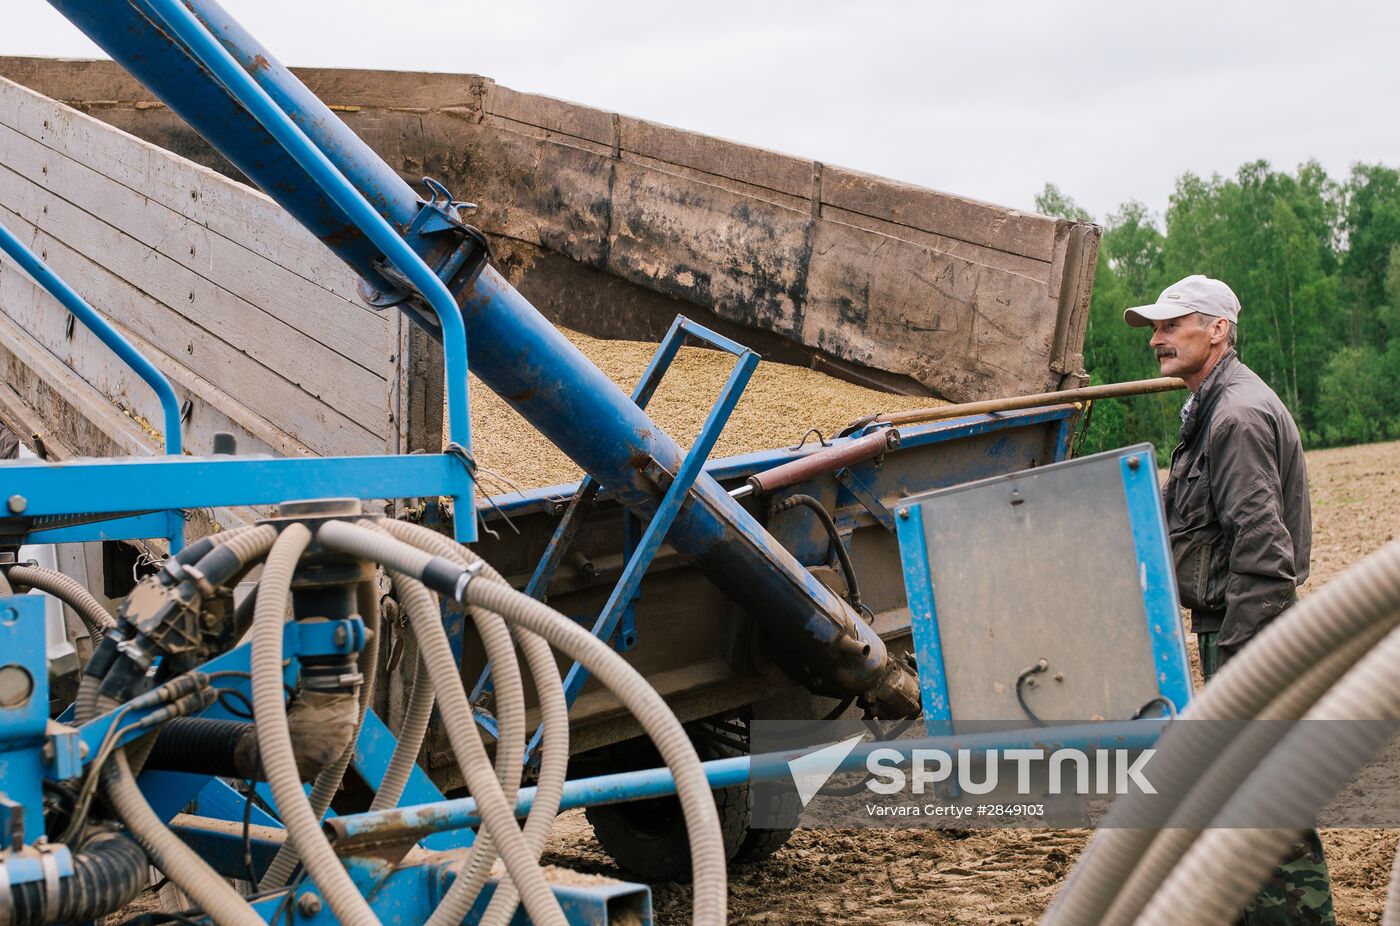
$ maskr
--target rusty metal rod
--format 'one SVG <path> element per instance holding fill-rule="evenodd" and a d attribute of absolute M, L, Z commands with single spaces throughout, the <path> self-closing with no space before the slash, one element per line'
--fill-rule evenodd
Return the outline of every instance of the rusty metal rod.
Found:
<path fill-rule="evenodd" d="M 1161 377 L 1147 380 L 1089 386 L 1066 390 L 956 404 L 867 416 L 851 423 L 844 429 L 848 432 L 875 422 L 899 425 L 926 422 L 980 414 L 986 414 L 1042 406 L 1157 393 L 1187 388 L 1184 381 L 1175 377 Z"/>
<path fill-rule="evenodd" d="M 749 477 L 744 485 L 730 491 L 731 497 L 741 498 L 756 492 L 760 494 L 799 483 L 820 474 L 881 456 L 888 450 L 897 449 L 899 442 L 899 433 L 891 428 L 821 450 Z"/>

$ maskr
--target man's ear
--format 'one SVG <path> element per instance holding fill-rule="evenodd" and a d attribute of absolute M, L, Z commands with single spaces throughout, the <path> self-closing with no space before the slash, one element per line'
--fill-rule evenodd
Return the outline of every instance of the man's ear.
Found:
<path fill-rule="evenodd" d="M 1229 327 L 1229 321 L 1223 318 L 1217 317 L 1212 323 L 1211 345 L 1213 346 L 1223 341 L 1228 337 Z"/>

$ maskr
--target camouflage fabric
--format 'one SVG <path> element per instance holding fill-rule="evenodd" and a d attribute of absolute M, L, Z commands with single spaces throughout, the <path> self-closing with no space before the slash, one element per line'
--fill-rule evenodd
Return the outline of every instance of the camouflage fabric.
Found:
<path fill-rule="evenodd" d="M 1238 922 L 1239 926 L 1335 926 L 1336 922 L 1327 865 L 1320 839 L 1315 829 L 1311 830 L 1295 845 L 1261 888 L 1259 893 L 1246 908 Z M 1197 633 L 1204 680 L 1208 683 L 1219 670 L 1228 655 L 1218 646 L 1216 633 Z"/>

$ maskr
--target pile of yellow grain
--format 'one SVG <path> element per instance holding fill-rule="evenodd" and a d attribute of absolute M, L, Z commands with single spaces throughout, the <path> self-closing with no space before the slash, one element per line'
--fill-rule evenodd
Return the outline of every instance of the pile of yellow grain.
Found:
<path fill-rule="evenodd" d="M 765 361 L 759 364 L 712 453 L 713 458 L 791 445 L 813 426 L 828 435 L 859 416 L 938 405 L 933 398 L 892 395 L 843 381 L 812 370 Z M 473 377 L 470 388 L 474 450 L 481 468 L 499 473 L 523 489 L 575 481 L 582 475 L 572 462 L 503 401 Z M 647 409 L 652 419 L 684 447 L 692 443 L 735 363 L 732 355 L 690 346 L 681 350 Z M 565 335 L 629 395 L 658 348 L 654 343 L 598 339 L 565 330 Z M 483 473 L 484 490 L 494 493 L 507 491 L 504 485 L 492 487 L 489 474 Z"/>

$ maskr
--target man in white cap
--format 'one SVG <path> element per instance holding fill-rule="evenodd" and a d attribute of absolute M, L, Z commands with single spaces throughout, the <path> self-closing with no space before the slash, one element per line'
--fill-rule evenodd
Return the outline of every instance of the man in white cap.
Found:
<path fill-rule="evenodd" d="M 1298 430 L 1290 412 L 1271 388 L 1241 362 L 1235 351 L 1240 302 L 1228 285 L 1202 275 L 1192 275 L 1165 289 L 1155 304 L 1127 309 L 1123 317 L 1129 326 L 1154 328 L 1150 342 L 1163 374 L 1182 378 L 1192 392 L 1182 411 L 1181 441 L 1174 451 L 1164 497 L 1180 599 L 1190 610 L 1206 682 L 1263 627 L 1298 600 L 1296 590 L 1308 577 L 1311 542 L 1311 513 L 1305 462 Z M 1283 862 L 1246 910 L 1242 922 L 1251 925 L 1335 923 L 1327 866 L 1315 830 Z"/>

